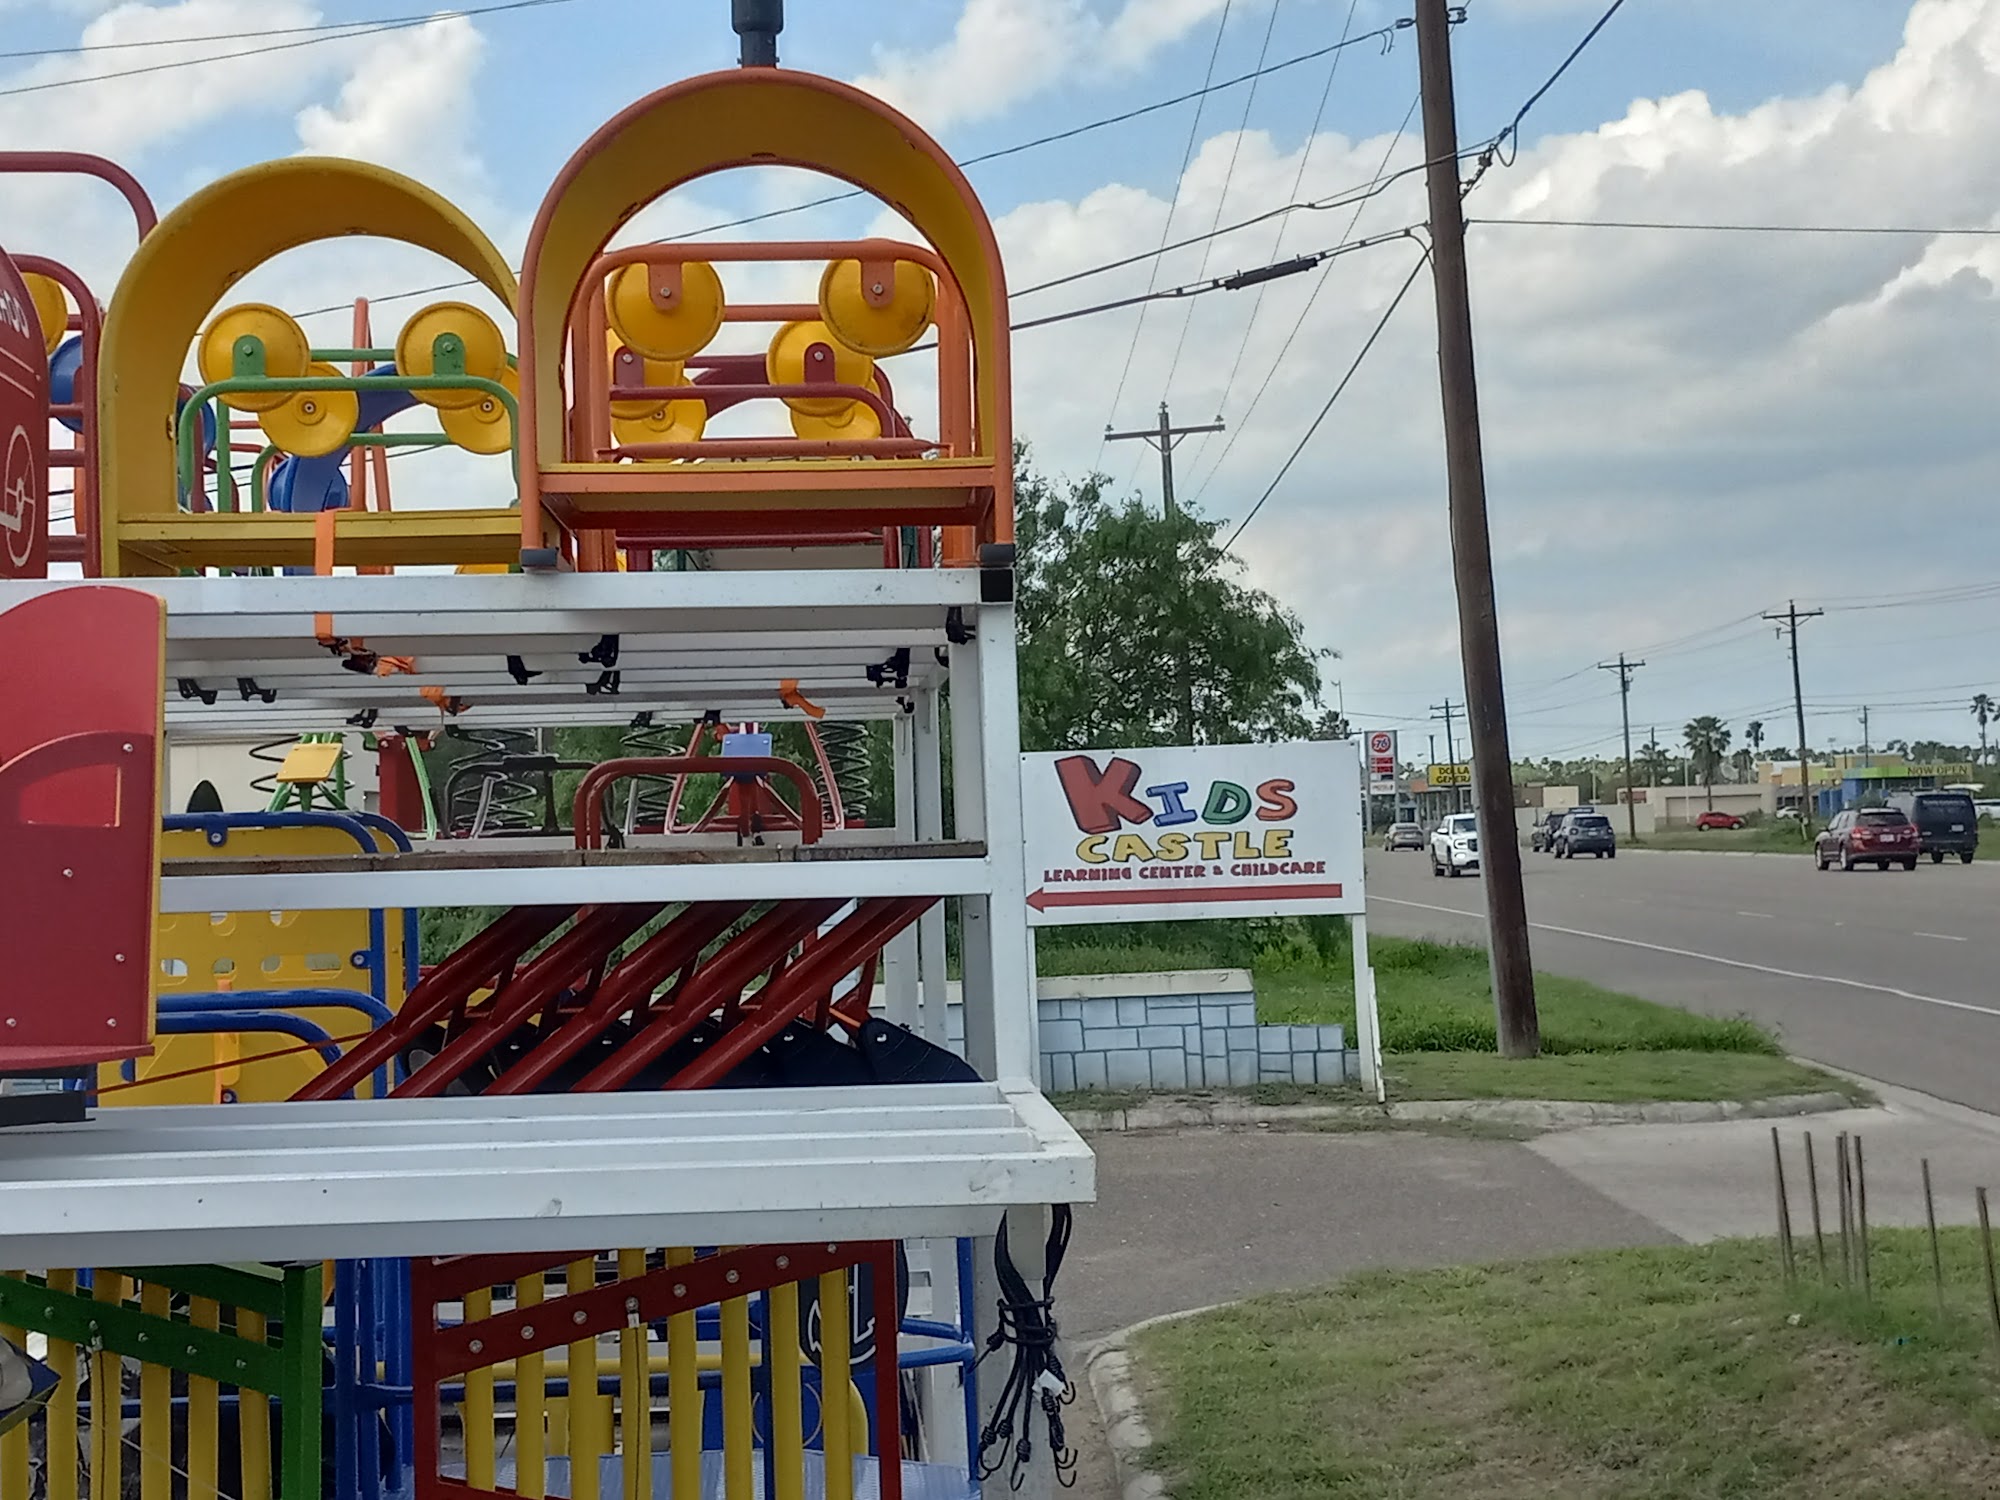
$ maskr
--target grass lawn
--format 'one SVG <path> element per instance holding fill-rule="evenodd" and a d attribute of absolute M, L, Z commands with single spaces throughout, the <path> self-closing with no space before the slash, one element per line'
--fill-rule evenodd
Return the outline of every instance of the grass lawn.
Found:
<path fill-rule="evenodd" d="M 1677 1051 L 1629 1051 L 1605 1053 L 1570 1053 L 1512 1062 L 1487 1052 L 1408 1052 L 1384 1056 L 1388 1096 L 1398 1100 L 1505 1098 L 1599 1102 L 1739 1100 L 1830 1091 L 1841 1092 L 1857 1103 L 1873 1102 L 1870 1093 L 1850 1081 L 1783 1057 L 1752 1053 Z"/>
<path fill-rule="evenodd" d="M 1636 839 L 1625 840 L 1633 847 L 1659 849 L 1809 854 L 1813 845 L 1795 821 L 1781 821 L 1737 830 L 1680 828 L 1662 829 Z"/>
<path fill-rule="evenodd" d="M 1742 1241 L 1412 1273 L 1367 1273 L 1321 1291 L 1263 1298 L 1142 1333 L 1137 1351 L 1157 1446 L 1152 1457 L 1176 1500 L 1518 1500 L 1969 1500 L 2000 1492 L 2000 1379 L 1982 1309 L 1975 1232 L 1945 1232 L 1949 1316 L 1933 1312 L 1927 1239 L 1917 1230 L 1876 1235 L 1873 1303 L 1813 1284 L 1787 1294 L 1769 1241 Z"/>

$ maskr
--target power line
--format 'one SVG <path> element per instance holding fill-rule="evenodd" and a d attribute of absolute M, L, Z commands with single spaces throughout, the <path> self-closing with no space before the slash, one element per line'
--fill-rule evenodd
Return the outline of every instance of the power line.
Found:
<path fill-rule="evenodd" d="M 1275 491 L 1349 384 L 1429 260 L 1427 252 L 1416 260 L 1404 282 L 1387 306 L 1332 393 L 1263 493 L 1239 523 L 1223 546 L 1225 551 L 1232 547 Z"/>
<path fill-rule="evenodd" d="M 508 0 L 504 3 L 367 24 L 354 23 L 353 29 L 320 32 L 298 39 L 213 54 L 156 63 L 140 67 L 41 82 L 0 89 L 0 98 L 23 96 L 66 87 L 116 80 L 284 51 L 425 26 L 439 19 L 468 18 L 570 3 L 574 0 Z M 148 45 L 170 45 L 179 39 L 164 39 Z"/>
<path fill-rule="evenodd" d="M 1207 84 L 1212 79 L 1233 0 L 1225 0 L 1205 74 L 1203 97 L 1198 98 L 1181 164 L 1174 180 L 1174 188 L 1162 230 L 1160 249 L 1152 256 L 1147 289 L 1149 294 L 1155 287 L 1161 258 L 1164 254 L 1187 171 L 1196 146 Z M 1144 328 L 1146 307 L 1143 303 L 1111 401 L 1106 423 L 1107 432 L 1112 424 Z M 1101 439 L 1097 458 L 1102 456 L 1104 444 Z M 1092 468 L 1098 466 L 1094 458 Z"/>
<path fill-rule="evenodd" d="M 2000 227 L 1755 223 L 1650 221 L 1590 219 L 1471 218 L 1467 224 L 1504 227 L 1552 227 L 1646 231 L 1867 236 L 1955 236 L 2000 237 Z"/>
<path fill-rule="evenodd" d="M 1298 199 L 1310 158 L 1339 69 L 1341 54 L 1337 51 L 1333 54 L 1315 112 L 1306 134 L 1289 196 L 1293 201 Z M 1247 319 L 1217 404 L 1219 413 L 1225 407 L 1246 353 L 1263 304 L 1263 293 L 1260 289 Z M 1281 219 L 1270 253 L 1273 260 L 1278 255 L 1289 227 L 1289 219 Z M 1342 28 L 1342 40 L 1349 34 L 1360 0 L 1351 0 Z M 1206 441 L 1205 437 L 1193 456 L 1192 462 L 1199 463 Z M 1224 453 L 1226 458 L 1228 443 L 1226 439 Z M 1312 295 L 1317 298 L 1317 284 Z"/>
<path fill-rule="evenodd" d="M 960 168 L 969 168 L 1075 138 L 1189 102 L 1372 41 L 1382 42 L 1385 50 L 1394 33 L 1413 24 L 1406 18 L 1240 75 L 1112 115 L 958 160 Z M 685 241 L 869 195 L 855 188 L 666 236 L 665 242 Z M 476 278 L 462 279 L 370 297 L 371 304 L 398 301 L 477 285 Z M 344 302 L 298 314 L 303 317 L 347 311 L 352 304 Z M 1012 292 L 1015 297 L 1046 289 L 1072 278 L 1060 278 L 1049 283 Z M 1224 235 L 1273 216 L 1267 214 L 1217 232 Z M 1292 203 L 1274 212 L 1281 214 L 1322 205 Z M 1147 258 L 1135 256 L 1100 269 L 1113 269 Z M 1165 247 L 1167 252 L 1198 242 L 1198 238 Z M 537 0 L 541 3 L 555 3 L 559 0 Z"/>
<path fill-rule="evenodd" d="M 243 32 L 234 32 L 117 42 L 87 43 L 66 46 L 0 51 L 0 62 L 116 51 L 151 49 L 159 47 L 242 41 Z M 312 25 L 280 28 L 260 27 L 257 33 L 260 37 L 288 36 L 351 31 L 355 29 L 399 26 L 417 21 L 483 14 L 488 10 L 504 10 L 516 7 L 504 4 L 488 7 L 337 22 L 324 22 Z"/>
<path fill-rule="evenodd" d="M 1211 234 L 1219 226 L 1240 153 L 1241 142 L 1247 129 L 1257 90 L 1254 82 L 1246 95 L 1241 119 L 1233 140 L 1211 223 Z M 1192 310 L 1190 306 L 1182 325 L 1163 387 L 1166 398 L 1171 399 L 1173 384 L 1192 323 Z M 1273 0 L 1260 47 L 1258 63 L 1261 68 L 1267 54 L 1283 0 Z M 1196 271 L 1197 278 L 1204 275 L 1214 244 L 1212 239 L 1203 244 L 1201 258 Z M 1282 238 L 1283 224 L 1281 220 L 1280 234 Z"/>
<path fill-rule="evenodd" d="M 1528 114 L 1571 67 L 1622 7 L 1626 0 L 1612 0 L 1611 4 L 1546 80 L 1523 104 L 1509 123 L 1494 137 L 1491 145 L 1482 156 L 1478 170 L 1462 192 L 1469 192 L 1497 159 L 1504 166 L 1511 166 L 1518 155 L 1518 138 L 1519 128 Z M 1502 153 L 1510 140 L 1516 141 L 1516 157 L 1503 157 Z"/>

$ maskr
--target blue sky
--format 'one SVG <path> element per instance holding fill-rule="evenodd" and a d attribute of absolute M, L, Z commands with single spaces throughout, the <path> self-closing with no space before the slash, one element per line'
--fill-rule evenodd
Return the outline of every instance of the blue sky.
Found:
<path fill-rule="evenodd" d="M 2000 264 L 1980 241 L 1756 239 L 1476 228 L 1472 248 L 1502 621 L 1519 751 L 1575 753 L 1615 741 L 1616 693 L 1591 656 L 1655 650 L 1635 686 L 1635 713 L 1671 726 L 1708 711 L 1746 718 L 1783 702 L 1790 678 L 1762 628 L 1718 626 L 1786 599 L 1833 603 L 2000 579 L 2000 522 L 1991 513 L 1993 361 Z M 455 196 L 511 255 L 558 165 L 605 117 L 654 86 L 734 60 L 726 0 L 582 0 L 9 99 L 7 87 L 233 48 L 167 40 L 220 32 L 267 43 L 274 28 L 409 14 L 393 0 L 193 0 L 156 5 L 0 0 L 0 52 L 143 37 L 142 52 L 0 62 L 0 133 L 16 144 L 101 149 L 135 169 L 164 207 L 220 172 L 308 147 L 384 160 Z M 1527 122 L 1521 161 L 1481 186 L 1475 216 L 1987 224 L 2000 206 L 1999 0 L 1632 0 Z M 1408 13 L 1407 0 L 1231 0 L 1216 50 L 1223 0 L 792 0 L 783 62 L 884 87 L 963 158 L 1154 101 L 1226 77 L 1330 43 Z M 1249 578 L 1300 611 L 1360 723 L 1415 725 L 1458 684 L 1426 286 L 1421 281 L 1359 378 L 1243 539 Z M 1151 312 L 1092 319 L 1019 338 L 1020 424 L 1044 465 L 1074 475 L 1096 463 L 1153 497 L 1136 445 L 1100 454 L 1095 433 L 1148 421 L 1164 387 L 1185 421 L 1223 414 L 1235 439 L 1188 445 L 1182 490 L 1213 516 L 1238 517 L 1261 495 L 1411 263 L 1407 245 L 1340 259 L 1328 273 Z M 1191 104 L 971 170 L 1000 229 L 1015 286 L 1157 246 L 1171 208 L 1174 237 L 1356 183 L 1417 157 L 1408 135 L 1390 144 L 1415 95 L 1414 39 L 1404 31 L 1386 56 L 1373 42 L 1344 52 L 1330 92 L 1325 60 L 1276 74 L 1206 101 L 1185 180 Z M 1858 738 L 1852 708 L 1875 701 L 1875 738 L 1971 735 L 1958 699 L 1993 659 L 1991 601 L 1938 597 L 1889 610 L 1842 610 L 1813 628 L 1815 737 Z M 1501 126 L 1602 11 L 1602 0 L 1474 0 L 1456 36 L 1462 134 L 1475 139 Z M 0 191 L 0 243 L 63 248 L 108 292 L 129 239 L 89 193 Z M 438 269 L 401 252 L 350 248 L 273 267 L 245 285 L 297 309 L 421 285 Z M 1348 216 L 1302 214 L 1162 261 L 1166 286 L 1341 240 Z M 796 200 L 797 184 L 707 182 L 666 228 Z M 1022 301 L 1035 314 L 1144 289 L 1144 268 Z M 859 231 L 878 220 L 855 207 L 777 220 L 762 233 Z M 1366 206 L 1360 234 L 1422 218 L 1415 181 Z M 439 461 L 439 482 L 456 491 L 491 471 Z M 1115 408 L 1109 398 L 1129 348 L 1133 371 Z"/>

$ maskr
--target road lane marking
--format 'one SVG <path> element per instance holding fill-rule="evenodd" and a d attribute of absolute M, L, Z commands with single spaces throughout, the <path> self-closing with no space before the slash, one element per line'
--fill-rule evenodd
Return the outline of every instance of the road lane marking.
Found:
<path fill-rule="evenodd" d="M 1969 940 L 1962 936 L 1930 932 L 1918 931 L 1912 935 L 1922 938 L 1928 938 L 1938 940 L 1958 942 L 1965 942 Z"/>
<path fill-rule="evenodd" d="M 1553 924 L 1530 921 L 1531 928 L 1655 952 L 1705 961 L 1723 966 L 1806 982 L 1827 984 L 1878 993 L 1943 1008 L 2000 1017 L 2000 1008 L 1991 1007 L 1926 995 L 1891 986 L 1875 984 L 1844 977 L 1797 971 L 1661 944 Z M 1370 899 L 1388 904 L 1406 906 L 1485 921 L 1485 913 L 1446 906 L 1377 896 Z"/>
<path fill-rule="evenodd" d="M 1738 910 L 1735 914 L 1740 917 L 1770 920 L 1776 919 L 1773 914 L 1751 911 Z"/>

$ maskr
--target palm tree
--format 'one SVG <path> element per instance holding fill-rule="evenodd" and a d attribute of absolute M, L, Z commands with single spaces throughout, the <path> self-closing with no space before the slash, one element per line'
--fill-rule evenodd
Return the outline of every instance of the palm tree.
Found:
<path fill-rule="evenodd" d="M 1731 758 L 1731 763 L 1736 771 L 1739 782 L 1747 783 L 1750 779 L 1755 759 L 1752 750 L 1746 747 L 1738 749 Z"/>
<path fill-rule="evenodd" d="M 1719 718 L 1702 715 L 1684 726 L 1684 739 L 1705 788 L 1708 808 L 1713 810 L 1713 790 L 1714 776 L 1729 748 L 1731 733 Z"/>
<path fill-rule="evenodd" d="M 1969 710 L 1978 723 L 1980 735 L 1980 759 L 1983 764 L 1988 759 L 1988 723 L 2000 717 L 2000 706 L 1990 694 L 1981 692 L 1972 699 Z"/>

